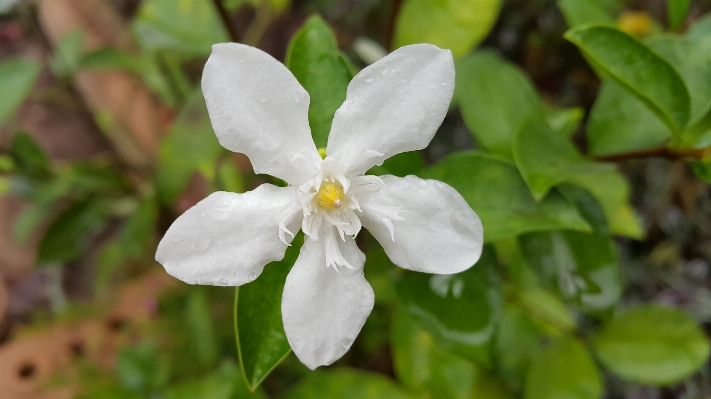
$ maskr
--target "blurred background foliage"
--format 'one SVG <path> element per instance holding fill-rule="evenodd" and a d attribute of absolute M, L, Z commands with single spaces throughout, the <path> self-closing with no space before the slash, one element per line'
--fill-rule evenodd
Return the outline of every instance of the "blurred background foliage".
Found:
<path fill-rule="evenodd" d="M 711 2 L 704 0 L 213 0 L 1 0 L 0 11 L 0 398 L 407 398 L 646 399 L 711 397 L 708 332 L 711 325 L 711 22 Z M 333 366 L 311 372 L 292 355 L 281 324 L 280 301 L 284 280 L 298 253 L 298 236 L 284 260 L 268 266 L 258 280 L 238 289 L 188 286 L 171 279 L 153 259 L 156 243 L 176 216 L 213 191 L 245 192 L 272 178 L 253 174 L 247 158 L 224 150 L 214 136 L 199 86 L 201 71 L 213 43 L 236 41 L 260 47 L 287 65 L 311 96 L 309 120 L 317 146 L 325 146 L 333 114 L 343 101 L 349 80 L 361 69 L 401 45 L 426 42 L 453 50 L 457 71 L 455 94 L 449 114 L 428 149 L 397 155 L 368 173 L 440 179 L 457 189 L 482 219 L 487 244 L 481 260 L 470 270 L 447 277 L 403 271 L 394 266 L 374 239 L 364 231 L 357 241 L 367 255 L 365 274 L 375 291 L 376 305 L 352 349 Z"/>

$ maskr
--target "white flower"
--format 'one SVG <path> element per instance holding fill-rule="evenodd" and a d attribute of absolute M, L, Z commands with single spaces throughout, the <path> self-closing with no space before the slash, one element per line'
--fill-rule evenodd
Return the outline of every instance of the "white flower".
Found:
<path fill-rule="evenodd" d="M 308 237 L 286 281 L 282 299 L 283 324 L 289 343 L 300 360 L 310 368 L 331 364 L 349 349 L 374 305 L 374 294 L 362 272 L 365 256 L 353 240 L 363 226 L 368 229 L 396 265 L 410 270 L 441 274 L 458 273 L 477 262 L 483 247 L 483 231 L 479 218 L 455 190 L 442 182 L 414 177 L 363 176 L 369 168 L 396 154 L 426 148 L 446 114 L 454 88 L 454 67 L 451 52 L 426 43 L 403 47 L 361 71 L 349 84 L 346 100 L 336 112 L 328 140 L 327 156 L 322 160 L 312 140 L 308 122 L 309 95 L 285 66 L 260 50 L 240 43 L 216 44 L 204 68 L 202 87 L 215 133 L 225 148 L 248 155 L 256 172 L 272 175 L 288 182 L 287 188 L 264 184 L 246 194 L 215 192 L 176 219 L 158 246 L 156 258 L 170 274 L 187 283 L 226 286 L 238 286 L 255 280 L 268 262 L 280 260 L 300 226 Z"/>

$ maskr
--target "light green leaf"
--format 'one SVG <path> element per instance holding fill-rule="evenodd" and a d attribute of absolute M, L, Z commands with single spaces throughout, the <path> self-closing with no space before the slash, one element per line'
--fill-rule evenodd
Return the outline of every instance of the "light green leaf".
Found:
<path fill-rule="evenodd" d="M 524 394 L 525 399 L 561 398 L 572 399 L 601 399 L 603 392 L 603 386 L 599 372 L 585 347 L 577 339 L 566 337 L 559 337 L 534 355 L 528 369 Z"/>
<path fill-rule="evenodd" d="M 145 198 L 140 201 L 135 211 L 129 216 L 124 225 L 120 237 L 122 250 L 127 259 L 138 259 L 145 255 L 148 248 L 152 248 L 153 241 L 158 215 L 158 208 L 154 198 Z"/>
<path fill-rule="evenodd" d="M 31 203 L 28 207 L 22 210 L 13 223 L 12 228 L 12 235 L 14 240 L 23 244 L 27 242 L 27 241 L 35 230 L 53 211 L 53 207 L 39 203 Z"/>
<path fill-rule="evenodd" d="M 622 290 L 619 274 L 619 262 L 614 244 L 609 237 L 598 234 L 591 234 L 567 231 L 539 232 L 525 234 L 519 237 L 521 248 L 529 263 L 536 272 L 543 286 L 555 292 L 564 300 L 575 305 L 582 311 L 587 312 L 604 310 L 614 306 L 619 300 Z"/>
<path fill-rule="evenodd" d="M 668 0 L 668 15 L 670 28 L 673 30 L 677 30 L 683 24 L 685 20 L 691 4 L 691 0 Z"/>
<path fill-rule="evenodd" d="M 235 333 L 241 366 L 248 386 L 252 390 L 256 389 L 275 367 L 292 351 L 286 337 L 282 324 L 281 299 L 286 277 L 297 258 L 303 241 L 302 236 L 297 236 L 287 250 L 283 260 L 268 264 L 258 279 L 237 289 L 235 299 L 235 312 L 234 323 Z"/>
<path fill-rule="evenodd" d="M 352 77 L 350 70 L 344 62 L 332 31 L 321 17 L 314 15 L 307 20 L 300 30 L 295 33 L 289 45 L 285 64 L 309 94 L 310 98 L 309 113 L 309 123 L 315 143 L 318 148 L 325 148 L 335 111 L 339 108 L 345 99 L 347 87 Z"/>
<path fill-rule="evenodd" d="M 484 229 L 485 241 L 490 242 L 504 238 L 516 236 L 525 232 L 564 229 L 590 232 L 591 228 L 585 220 L 567 200 L 557 192 L 553 191 L 537 204 L 524 181 L 514 166 L 495 157 L 475 152 L 460 152 L 447 157 L 423 173 L 423 177 L 442 181 L 454 187 L 464 198 L 481 219 Z"/>
<path fill-rule="evenodd" d="M 565 38 L 577 45 L 595 65 L 599 69 L 647 105 L 673 132 L 678 133 L 685 128 L 690 116 L 690 100 L 689 93 L 679 73 L 666 61 L 646 46 L 630 36 L 616 29 L 605 26 L 586 26 L 566 31 Z"/>
<path fill-rule="evenodd" d="M 0 81 L 3 87 L 2 100 L 0 100 L 0 126 L 5 124 L 19 106 L 25 99 L 33 87 L 41 69 L 41 64 L 36 61 L 21 59 L 11 59 L 11 60 L 0 62 Z"/>
<path fill-rule="evenodd" d="M 202 56 L 210 54 L 212 44 L 230 41 L 229 38 L 220 20 L 212 3 L 204 0 L 175 0 L 171 1 L 157 0 L 143 1 L 132 23 L 132 29 L 139 44 L 144 50 L 171 50 L 189 56 Z"/>
<path fill-rule="evenodd" d="M 140 393 L 145 396 L 149 396 L 165 386 L 168 381 L 170 374 L 170 363 L 166 356 L 160 352 L 159 348 L 152 342 L 145 341 L 133 347 L 127 347 L 120 350 L 117 355 L 116 362 L 117 374 L 123 386 L 133 392 Z"/>
<path fill-rule="evenodd" d="M 399 310 L 394 317 L 391 337 L 393 356 L 393 366 L 397 377 L 405 386 L 414 392 L 428 392 L 433 398 L 452 399 L 469 399 L 472 390 L 475 368 L 473 364 L 454 353 L 445 351 L 438 347 L 432 335 L 420 327 L 412 317 L 405 312 Z"/>
<path fill-rule="evenodd" d="M 515 135 L 513 143 L 513 152 L 514 158 L 523 178 L 526 182 L 536 200 L 542 199 L 552 187 L 576 176 L 608 173 L 616 170 L 614 165 L 591 161 L 582 157 L 572 143 L 565 137 L 553 131 L 541 115 L 535 115 L 526 121 L 519 131 Z"/>
<path fill-rule="evenodd" d="M 394 48 L 417 43 L 429 43 L 451 50 L 455 59 L 459 58 L 465 55 L 486 37 L 496 21 L 501 5 L 501 0 L 440 0 L 432 1 L 406 0 L 397 16 L 394 38 Z"/>
<path fill-rule="evenodd" d="M 58 40 L 54 49 L 54 55 L 50 62 L 51 67 L 54 73 L 58 76 L 65 78 L 71 77 L 78 72 L 82 57 L 84 40 L 84 32 L 81 30 L 76 30 L 67 34 Z"/>
<path fill-rule="evenodd" d="M 292 389 L 287 392 L 281 399 L 317 399 L 328 398 L 351 399 L 412 399 L 416 398 L 399 387 L 391 380 L 380 374 L 341 368 L 342 369 L 319 370 L 309 374 Z"/>
<path fill-rule="evenodd" d="M 457 71 L 455 94 L 461 110 L 463 119 L 479 145 L 493 153 L 512 158 L 511 143 L 514 135 L 525 121 L 535 113 L 540 111 L 540 102 L 536 91 L 524 73 L 517 67 L 505 61 L 493 51 L 478 51 L 455 64 Z"/>
<path fill-rule="evenodd" d="M 203 286 L 192 286 L 187 299 L 186 314 L 186 318 L 189 335 L 195 352 L 196 357 L 201 366 L 205 367 L 210 366 L 215 363 L 218 359 L 219 354 L 212 319 L 210 305 Z"/>
<path fill-rule="evenodd" d="M 168 388 L 165 392 L 165 399 L 241 399 L 245 398 L 264 399 L 267 397 L 260 391 L 251 393 L 244 384 L 238 367 L 230 361 L 226 361 L 221 364 L 219 368 L 211 374 L 198 380 L 179 384 Z"/>
<path fill-rule="evenodd" d="M 496 270 L 498 266 L 493 249 L 486 247 L 481 259 L 471 268 L 455 275 L 432 275 L 407 271 L 397 275 L 395 285 L 397 293 L 408 309 L 427 329 L 443 347 L 452 349 L 463 356 L 484 364 L 490 363 L 488 346 L 493 336 L 500 314 L 502 299 Z"/>
<path fill-rule="evenodd" d="M 686 37 L 690 39 L 699 39 L 708 38 L 711 34 L 711 14 L 707 14 L 697 20 L 691 25 L 686 33 Z"/>
<path fill-rule="evenodd" d="M 527 311 L 530 317 L 560 334 L 561 333 L 570 333 L 576 328 L 576 323 L 570 310 L 555 296 L 548 291 L 541 288 L 528 288 L 518 293 L 518 305 Z"/>
<path fill-rule="evenodd" d="M 544 107 L 545 118 L 549 126 L 555 131 L 565 137 L 570 138 L 577 130 L 585 114 L 584 108 L 578 107 L 556 108 L 552 107 Z"/>
<path fill-rule="evenodd" d="M 190 98 L 178 116 L 173 126 L 161 143 L 159 154 L 159 161 L 156 174 L 156 185 L 158 197 L 164 205 L 173 206 L 176 200 L 186 187 L 193 174 L 201 168 L 213 169 L 218 155 L 223 151 L 213 131 L 208 115 L 204 99 L 201 92 L 197 90 Z"/>
<path fill-rule="evenodd" d="M 606 216 L 602 207 L 594 195 L 582 188 L 572 183 L 563 183 L 556 188 L 569 202 L 575 206 L 579 213 L 583 216 L 593 229 L 593 232 L 604 235 L 609 235 L 610 232 Z"/>
<path fill-rule="evenodd" d="M 676 383 L 688 377 L 706 363 L 709 355 L 709 340 L 696 322 L 686 312 L 656 305 L 646 305 L 617 315 L 606 324 L 594 339 L 594 346 L 597 356 L 606 367 L 615 374 L 627 380 L 650 385 L 667 385 Z"/>
<path fill-rule="evenodd" d="M 562 12 L 569 28 L 573 28 L 582 25 L 593 23 L 615 25 L 615 20 L 598 0 L 558 0 L 558 6 Z"/>
<path fill-rule="evenodd" d="M 79 64 L 80 68 L 101 70 L 106 69 L 115 69 L 124 70 L 140 74 L 149 67 L 150 62 L 148 58 L 111 47 L 105 47 L 86 53 L 81 59 Z"/>

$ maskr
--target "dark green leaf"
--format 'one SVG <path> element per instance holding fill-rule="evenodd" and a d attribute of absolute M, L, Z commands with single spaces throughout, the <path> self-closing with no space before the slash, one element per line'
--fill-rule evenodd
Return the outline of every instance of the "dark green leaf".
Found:
<path fill-rule="evenodd" d="M 601 399 L 603 392 L 602 381 L 596 366 L 585 347 L 575 339 L 561 336 L 535 354 L 531 360 L 527 375 L 524 395 L 525 399 L 559 398 L 574 399 Z"/>
<path fill-rule="evenodd" d="M 689 93 L 679 73 L 666 61 L 646 46 L 630 36 L 616 29 L 605 26 L 585 26 L 569 30 L 565 35 L 566 39 L 577 45 L 599 69 L 603 71 L 620 85 L 645 103 L 673 132 L 677 133 L 685 128 L 690 116 L 690 100 Z"/>
<path fill-rule="evenodd" d="M 692 168 L 696 176 L 700 179 L 708 183 L 711 183 L 711 162 L 696 161 L 691 163 Z"/>
<path fill-rule="evenodd" d="M 239 375 L 241 371 L 231 362 L 227 361 L 222 363 L 216 371 L 209 375 L 198 380 L 185 383 L 168 388 L 165 393 L 165 399 L 241 399 L 246 398 L 263 399 L 267 397 L 260 391 L 251 393 L 244 384 L 243 378 Z"/>
<path fill-rule="evenodd" d="M 424 177 L 442 181 L 454 187 L 464 198 L 481 219 L 484 227 L 485 240 L 489 242 L 515 236 L 525 232 L 566 229 L 590 232 L 590 226 L 571 204 L 555 190 L 537 204 L 515 167 L 506 162 L 494 157 L 475 152 L 460 152 L 444 159 L 423 173 Z"/>
<path fill-rule="evenodd" d="M 659 385 L 666 385 L 678 382 L 689 376 L 707 362 L 709 354 L 709 341 L 704 332 L 688 314 L 679 310 L 653 305 L 647 305 L 617 315 L 605 325 L 594 340 L 594 346 L 597 356 L 608 369 L 624 379 L 644 384 Z"/>
<path fill-rule="evenodd" d="M 286 277 L 297 258 L 303 241 L 298 235 L 287 250 L 283 260 L 268 264 L 258 279 L 237 289 L 235 300 L 235 331 L 241 366 L 248 385 L 252 390 L 256 389 L 275 367 L 290 353 L 291 349 L 283 329 L 281 309 L 281 299 Z"/>
<path fill-rule="evenodd" d="M 616 249 L 610 238 L 604 235 L 566 231 L 558 232 L 541 232 L 525 234 L 519 237 L 523 253 L 539 277 L 539 281 L 547 288 L 554 291 L 565 301 L 574 304 L 582 311 L 600 311 L 614 306 L 619 300 L 622 290 L 619 274 L 619 263 Z"/>
<path fill-rule="evenodd" d="M 218 16 L 212 3 L 204 0 L 187 0 L 177 1 L 149 0 L 143 1 L 132 23 L 132 29 L 141 47 L 147 50 L 171 50 L 189 56 L 200 56 L 210 54 L 212 44 L 229 41 L 226 31 Z"/>
<path fill-rule="evenodd" d="M 406 0 L 398 13 L 394 36 L 394 48 L 417 43 L 429 43 L 451 50 L 455 59 L 465 55 L 485 38 L 496 21 L 501 5 L 501 0 L 471 0 L 467 1 L 451 0 L 432 1 Z"/>
<path fill-rule="evenodd" d="M 198 89 L 190 98 L 182 110 L 169 133 L 161 143 L 156 180 L 158 196 L 162 203 L 168 206 L 173 206 L 176 200 L 186 187 L 193 174 L 201 168 L 213 171 L 216 160 L 222 149 L 212 129 L 202 93 Z"/>
<path fill-rule="evenodd" d="M 471 394 L 475 369 L 472 363 L 453 353 L 445 351 L 438 347 L 432 335 L 420 327 L 411 316 L 399 310 L 394 317 L 391 336 L 393 356 L 393 364 L 396 376 L 405 386 L 414 392 L 428 392 L 432 398 L 455 399 L 468 399 Z"/>
<path fill-rule="evenodd" d="M 569 183 L 563 183 L 557 187 L 558 191 L 572 204 L 576 207 L 579 213 L 583 216 L 593 229 L 596 234 L 608 235 L 610 231 L 605 213 L 602 207 L 594 195 L 579 186 Z"/>
<path fill-rule="evenodd" d="M 609 13 L 598 0 L 558 0 L 558 6 L 562 12 L 569 28 L 573 28 L 582 25 L 593 23 L 614 25 L 615 21 Z"/>
<path fill-rule="evenodd" d="M 511 142 L 515 133 L 529 117 L 540 110 L 540 102 L 534 87 L 522 71 L 517 67 L 501 59 L 499 55 L 491 51 L 478 51 L 456 64 L 457 74 L 455 92 L 465 123 L 474 136 L 478 144 L 493 153 L 512 158 Z"/>
<path fill-rule="evenodd" d="M 51 166 L 49 158 L 39 144 L 27 133 L 21 132 L 13 135 L 10 152 L 13 159 L 15 166 L 22 172 L 32 177 L 43 177 L 49 175 Z"/>
<path fill-rule="evenodd" d="M 344 62 L 332 31 L 323 19 L 315 15 L 308 19 L 301 29 L 294 34 L 290 43 L 286 59 L 286 65 L 309 94 L 310 98 L 309 113 L 309 124 L 312 130 L 312 135 L 318 148 L 325 148 L 335 112 L 345 99 L 347 87 L 352 77 L 351 71 Z"/>
<path fill-rule="evenodd" d="M 375 166 L 369 170 L 369 173 L 377 175 L 382 175 L 389 174 L 401 177 L 404 177 L 408 175 L 418 175 L 424 167 L 424 163 L 419 151 L 411 151 L 398 154 L 385 160 L 381 166 Z"/>
<path fill-rule="evenodd" d="M 395 283 L 397 293 L 408 309 L 427 329 L 443 347 L 452 349 L 461 355 L 481 363 L 488 364 L 490 360 L 488 348 L 499 319 L 502 301 L 497 271 L 498 266 L 493 249 L 486 247 L 481 259 L 471 268 L 455 275 L 432 275 L 406 271 L 396 276 Z"/>
<path fill-rule="evenodd" d="M 495 349 L 499 367 L 504 378 L 518 390 L 522 387 L 524 378 L 531 356 L 538 348 L 544 335 L 542 329 L 528 317 L 521 308 L 512 305 L 504 304 L 501 321 L 497 332 Z"/>
<path fill-rule="evenodd" d="M 33 87 L 41 69 L 41 64 L 36 61 L 20 59 L 11 59 L 11 60 L 0 62 L 0 81 L 3 87 L 2 100 L 0 103 L 0 125 L 3 125 L 10 118 L 17 108 L 24 100 Z"/>
<path fill-rule="evenodd" d="M 668 0 L 668 15 L 670 28 L 673 30 L 677 30 L 684 22 L 685 20 L 691 4 L 691 0 Z"/>
<path fill-rule="evenodd" d="M 130 216 L 127 220 L 121 232 L 121 245 L 125 257 L 131 259 L 138 259 L 145 255 L 147 250 L 152 247 L 158 214 L 158 208 L 154 198 L 145 198 L 139 202 L 137 208 Z"/>
<path fill-rule="evenodd" d="M 87 200 L 74 204 L 60 213 L 58 217 L 54 219 L 47 229 L 39 245 L 37 262 L 41 264 L 45 263 L 56 262 L 62 263 L 70 260 L 80 255 L 89 247 L 92 234 L 104 226 L 108 214 L 104 203 L 97 200 Z"/>
<path fill-rule="evenodd" d="M 122 349 L 118 353 L 116 360 L 118 376 L 124 387 L 134 392 L 143 394 L 147 396 L 164 387 L 168 380 L 170 375 L 170 364 L 167 358 L 161 354 L 159 349 L 155 344 L 145 341 L 138 345 Z"/>
<path fill-rule="evenodd" d="M 351 399 L 412 399 L 416 398 L 396 385 L 393 381 L 382 375 L 368 372 L 345 369 L 333 369 L 329 370 L 319 371 L 311 373 L 297 384 L 294 388 L 287 392 L 281 399 L 317 399 L 328 398 Z"/>
<path fill-rule="evenodd" d="M 565 137 L 553 131 L 541 115 L 535 115 L 528 119 L 515 135 L 513 143 L 513 152 L 514 158 L 523 178 L 526 182 L 536 200 L 543 198 L 552 187 L 576 176 L 608 173 L 616 170 L 614 165 L 591 161 L 582 157 L 572 143 Z"/>

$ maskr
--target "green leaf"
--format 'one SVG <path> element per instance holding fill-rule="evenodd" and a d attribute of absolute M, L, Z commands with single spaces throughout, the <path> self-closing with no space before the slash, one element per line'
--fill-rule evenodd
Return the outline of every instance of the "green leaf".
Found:
<path fill-rule="evenodd" d="M 173 126 L 161 143 L 159 154 L 159 161 L 156 174 L 156 186 L 159 199 L 164 205 L 173 206 L 176 200 L 186 187 L 194 173 L 202 168 L 209 169 L 214 168 L 218 155 L 223 151 L 212 129 L 204 99 L 201 92 L 197 90 L 190 98 L 178 116 Z"/>
<path fill-rule="evenodd" d="M 561 108 L 545 107 L 544 110 L 546 120 L 549 126 L 555 131 L 565 137 L 570 138 L 577 130 L 585 114 L 584 108 L 578 107 L 573 107 Z"/>
<path fill-rule="evenodd" d="M 568 26 L 572 28 L 582 25 L 594 23 L 599 24 L 605 24 L 614 25 L 615 21 L 609 13 L 598 0 L 558 0 L 558 6 L 562 12 Z"/>
<path fill-rule="evenodd" d="M 519 237 L 521 248 L 529 263 L 536 272 L 543 286 L 557 293 L 559 297 L 569 303 L 576 305 L 581 311 L 588 312 L 605 310 L 618 303 L 622 290 L 619 274 L 619 262 L 616 249 L 610 238 L 604 235 L 566 231 L 558 232 L 539 232 L 525 234 Z"/>
<path fill-rule="evenodd" d="M 680 310 L 653 305 L 647 305 L 628 311 L 619 313 L 605 325 L 594 339 L 594 348 L 599 359 L 611 372 L 627 380 L 650 385 L 667 385 L 676 383 L 688 377 L 706 363 L 709 355 L 709 341 L 704 332 L 692 317 Z"/>
<path fill-rule="evenodd" d="M 707 183 L 711 183 L 711 162 L 696 161 L 691 163 L 692 169 L 696 176 L 700 179 Z"/>
<path fill-rule="evenodd" d="M 490 242 L 527 232 L 566 229 L 589 232 L 590 226 L 571 204 L 555 190 L 537 204 L 524 181 L 514 166 L 498 158 L 475 152 L 459 152 L 444 159 L 423 173 L 423 177 L 442 181 L 454 187 L 464 198 L 481 219 L 484 229 L 485 241 Z"/>
<path fill-rule="evenodd" d="M 408 175 L 418 175 L 424 167 L 424 162 L 419 151 L 411 151 L 398 154 L 385 160 L 382 165 L 376 166 L 370 169 L 368 173 L 378 175 L 382 175 L 389 174 L 401 177 L 404 177 Z"/>
<path fill-rule="evenodd" d="M 118 268 L 122 265 L 124 259 L 120 242 L 118 239 L 114 238 L 103 245 L 97 257 L 94 285 L 94 292 L 98 294 L 105 294 L 111 279 Z"/>
<path fill-rule="evenodd" d="M 39 245 L 37 260 L 39 264 L 54 262 L 62 263 L 73 259 L 86 251 L 91 243 L 91 236 L 104 226 L 108 213 L 104 203 L 98 200 L 89 200 L 78 202 L 61 212 L 52 222 L 47 229 Z"/>
<path fill-rule="evenodd" d="M 309 123 L 315 143 L 318 148 L 325 148 L 335 112 L 345 100 L 347 87 L 352 77 L 351 71 L 344 62 L 333 33 L 330 28 L 322 18 L 317 15 L 312 15 L 305 23 L 292 37 L 287 53 L 285 64 L 309 94 L 310 98 L 309 113 Z"/>
<path fill-rule="evenodd" d="M 202 0 L 177 0 L 173 1 L 155 0 L 143 1 L 132 23 L 132 29 L 139 44 L 144 50 L 171 50 L 192 57 L 210 54 L 212 44 L 230 41 L 212 3 Z"/>
<path fill-rule="evenodd" d="M 148 58 L 135 54 L 130 53 L 113 47 L 105 47 L 83 54 L 78 67 L 86 69 L 96 69 L 100 70 L 107 69 L 118 69 L 136 73 L 141 73 L 149 67 L 150 62 Z"/>
<path fill-rule="evenodd" d="M 647 106 L 613 80 L 605 80 L 602 85 L 598 96 L 591 110 L 587 128 L 588 150 L 589 154 L 595 156 L 603 156 L 637 151 L 657 147 L 663 144 L 671 138 L 671 131 Z"/>
<path fill-rule="evenodd" d="M 548 291 L 540 288 L 528 288 L 518 293 L 518 305 L 525 309 L 531 317 L 559 334 L 564 333 L 570 334 L 576 328 L 576 323 L 569 309 L 555 296 Z"/>
<path fill-rule="evenodd" d="M 475 369 L 473 364 L 454 353 L 445 351 L 438 347 L 432 335 L 420 327 L 411 316 L 402 311 L 397 311 L 394 317 L 391 337 L 393 356 L 393 365 L 397 378 L 411 391 L 420 393 L 428 392 L 432 398 L 455 399 L 469 399 L 472 390 Z"/>
<path fill-rule="evenodd" d="M 213 325 L 210 306 L 205 291 L 204 287 L 199 286 L 191 287 L 190 293 L 187 299 L 186 314 L 187 326 L 189 330 L 191 340 L 196 353 L 196 357 L 201 365 L 205 367 L 210 366 L 218 360 L 219 355 L 217 343 Z"/>
<path fill-rule="evenodd" d="M 604 235 L 609 235 L 610 231 L 607 221 L 607 218 L 602 207 L 594 195 L 579 186 L 569 183 L 563 183 L 557 187 L 558 191 L 572 204 L 575 206 L 579 213 L 583 216 L 593 229 L 594 232 Z"/>
<path fill-rule="evenodd" d="M 528 369 L 524 394 L 525 399 L 559 398 L 574 399 L 601 399 L 603 392 L 603 386 L 599 372 L 585 347 L 578 341 L 572 338 L 562 337 L 555 340 L 534 355 Z"/>
<path fill-rule="evenodd" d="M 540 114 L 529 118 L 515 135 L 513 143 L 513 153 L 516 164 L 536 200 L 543 198 L 552 187 L 576 176 L 608 173 L 615 170 L 615 165 L 591 161 L 582 157 L 572 143 L 565 137 L 553 131 Z"/>
<path fill-rule="evenodd" d="M 501 5 L 501 0 L 471 0 L 467 1 L 453 0 L 421 1 L 417 0 L 406 0 L 397 16 L 394 37 L 394 48 L 417 43 L 429 43 L 451 50 L 455 59 L 459 58 L 465 55 L 486 37 L 496 21 Z"/>
<path fill-rule="evenodd" d="M 164 387 L 168 381 L 170 374 L 170 363 L 166 357 L 162 355 L 158 347 L 150 341 L 145 341 L 135 346 L 121 349 L 117 354 L 116 363 L 118 376 L 124 387 L 134 392 L 141 393 L 147 396 L 151 393 L 153 393 Z"/>
<path fill-rule="evenodd" d="M 275 367 L 292 351 L 286 337 L 282 324 L 281 299 L 286 278 L 298 255 L 303 240 L 298 235 L 287 250 L 283 260 L 268 264 L 257 280 L 238 288 L 235 297 L 235 333 L 239 354 L 240 362 L 247 384 L 251 390 L 256 389 Z"/>
<path fill-rule="evenodd" d="M 81 30 L 75 30 L 65 35 L 58 40 L 54 49 L 54 55 L 50 62 L 51 67 L 53 71 L 57 76 L 65 78 L 71 77 L 78 72 L 82 56 L 84 40 L 84 32 Z"/>
<path fill-rule="evenodd" d="M 537 92 L 527 77 L 518 67 L 505 61 L 493 51 L 478 51 L 456 63 L 457 72 L 455 94 L 461 110 L 463 119 L 479 145 L 493 153 L 512 158 L 511 143 L 514 135 L 525 121 L 535 113 L 540 111 L 540 103 Z"/>
<path fill-rule="evenodd" d="M 340 368 L 342 369 L 319 370 L 309 374 L 280 399 L 317 399 L 328 398 L 351 399 L 414 399 L 414 396 L 406 392 L 385 376 L 379 374 Z"/>
<path fill-rule="evenodd" d="M 531 319 L 525 313 L 522 308 L 509 304 L 504 304 L 501 321 L 496 337 L 495 353 L 502 376 L 517 389 L 522 388 L 524 378 L 531 356 L 539 347 L 544 335 L 542 329 Z"/>
<path fill-rule="evenodd" d="M 5 124 L 19 106 L 25 99 L 32 89 L 41 69 L 41 64 L 37 61 L 21 59 L 13 59 L 0 62 L 0 82 L 2 82 L 3 88 L 2 101 L 0 101 L 0 126 Z"/>
<path fill-rule="evenodd" d="M 689 93 L 679 73 L 666 61 L 646 46 L 630 36 L 614 28 L 603 26 L 584 26 L 566 31 L 565 38 L 577 45 L 599 69 L 646 104 L 673 132 L 677 133 L 686 127 L 690 114 L 690 100 Z"/>
<path fill-rule="evenodd" d="M 12 227 L 12 233 L 13 239 L 19 243 L 26 243 L 39 225 L 43 221 L 53 212 L 53 208 L 44 204 L 36 203 L 31 203 L 28 207 L 23 210 L 15 220 Z"/>
<path fill-rule="evenodd" d="M 691 25 L 686 33 L 686 37 L 690 39 L 699 39 L 708 38 L 711 34 L 711 14 L 707 14 L 697 20 Z"/>
<path fill-rule="evenodd" d="M 493 250 L 487 247 L 481 259 L 471 268 L 461 273 L 450 275 L 432 275 L 406 271 L 396 276 L 395 281 L 396 292 L 408 309 L 427 329 L 443 347 L 455 350 L 463 356 L 481 363 L 489 364 L 488 347 L 499 319 L 502 300 L 497 271 L 498 266 Z"/>
<path fill-rule="evenodd" d="M 165 399 L 240 399 L 247 398 L 264 399 L 267 397 L 260 391 L 252 393 L 245 386 L 238 367 L 230 361 L 225 361 L 220 365 L 218 369 L 209 375 L 200 379 L 170 387 L 165 392 Z"/>
<path fill-rule="evenodd" d="M 668 0 L 668 15 L 670 28 L 673 30 L 677 30 L 683 24 L 685 20 L 691 4 L 691 0 Z"/>
<path fill-rule="evenodd" d="M 10 153 L 17 169 L 31 177 L 44 177 L 49 175 L 51 166 L 50 160 L 40 145 L 27 133 L 21 132 L 15 134 L 12 139 Z"/>
<path fill-rule="evenodd" d="M 152 247 L 153 241 L 158 215 L 158 208 L 154 198 L 145 198 L 138 203 L 138 207 L 130 216 L 125 223 L 121 232 L 121 246 L 125 257 L 129 259 L 138 259 L 145 255 L 147 250 Z"/>

